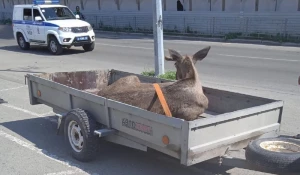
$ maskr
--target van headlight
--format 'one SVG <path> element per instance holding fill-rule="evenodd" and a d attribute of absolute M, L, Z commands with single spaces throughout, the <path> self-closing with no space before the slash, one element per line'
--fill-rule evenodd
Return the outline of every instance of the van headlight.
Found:
<path fill-rule="evenodd" d="M 59 27 L 58 31 L 59 30 L 63 32 L 71 32 L 71 27 Z"/>

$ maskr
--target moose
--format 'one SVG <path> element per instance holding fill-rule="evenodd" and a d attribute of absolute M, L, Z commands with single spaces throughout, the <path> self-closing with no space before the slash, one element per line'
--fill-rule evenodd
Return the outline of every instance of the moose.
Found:
<path fill-rule="evenodd" d="M 195 53 L 192 57 L 187 55 L 183 56 L 173 49 L 169 49 L 170 57 L 165 57 L 165 61 L 174 61 L 176 69 L 176 82 L 157 83 L 161 89 L 161 91 L 165 98 L 166 102 L 173 117 L 180 118 L 189 121 L 197 119 L 208 107 L 208 99 L 204 94 L 198 73 L 195 67 L 196 62 L 204 59 L 207 55 L 211 47 L 209 46 Z M 137 76 L 126 76 L 118 80 L 97 93 L 97 95 L 144 109 L 156 113 L 164 115 L 165 111 L 161 102 L 157 97 L 157 91 L 152 83 L 141 83 Z"/>

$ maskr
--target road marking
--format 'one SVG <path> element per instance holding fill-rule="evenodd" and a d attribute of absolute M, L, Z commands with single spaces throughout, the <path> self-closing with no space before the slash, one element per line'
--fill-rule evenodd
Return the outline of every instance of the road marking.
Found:
<path fill-rule="evenodd" d="M 88 174 L 88 173 L 76 167 L 76 165 L 70 165 L 73 163 L 70 163 L 67 161 L 57 157 L 56 155 L 53 155 L 49 153 L 45 150 L 42 150 L 37 148 L 33 145 L 15 137 L 7 133 L 6 133 L 2 130 L 0 130 L 0 136 L 8 139 L 26 148 L 31 150 L 48 158 L 54 161 L 62 164 L 70 168 L 72 168 L 76 170 L 71 172 L 77 173 L 81 173 Z M 37 117 L 43 117 L 49 121 L 57 123 L 57 121 L 48 117 L 44 117 L 44 115 L 50 114 L 50 112 L 44 114 L 40 114 L 24 109 L 8 104 L 2 104 L 2 106 L 3 106 L 20 111 Z"/>
<path fill-rule="evenodd" d="M 269 58 L 259 57 L 245 56 L 233 55 L 221 54 L 217 54 L 215 55 L 223 56 L 232 57 L 241 58 L 258 59 L 265 60 L 280 61 L 295 62 L 299 62 L 300 60 L 295 60 L 281 59 Z M 131 46 L 118 45 L 108 44 L 98 43 L 96 44 L 102 45 L 114 47 L 118 47 L 127 48 L 138 49 L 153 50 L 154 48 L 141 47 Z M 163 49 L 166 51 L 168 51 L 168 49 Z M 178 52 L 180 52 L 179 50 Z"/>
<path fill-rule="evenodd" d="M 63 172 L 53 173 L 49 173 L 44 175 L 68 175 L 78 173 L 74 171 L 61 171 Z"/>
<path fill-rule="evenodd" d="M 232 55 L 222 54 L 218 54 L 216 55 L 231 57 L 246 58 L 254 59 L 269 60 L 280 61 L 295 62 L 299 62 L 300 60 L 295 60 L 281 59 L 269 58 L 259 57 L 245 56 Z"/>
<path fill-rule="evenodd" d="M 21 86 L 13 88 L 5 89 L 0 90 L 0 92 L 13 90 L 18 89 L 25 87 L 28 87 L 26 86 Z"/>
<path fill-rule="evenodd" d="M 99 43 L 95 43 L 98 45 L 102 45 L 114 47 L 121 47 L 126 48 L 141 49 L 150 50 L 154 50 L 154 48 L 141 47 L 131 46 L 117 45 L 107 44 Z"/>
<path fill-rule="evenodd" d="M 109 44 L 97 43 L 95 44 L 108 46 L 115 47 L 120 47 L 127 48 L 138 49 L 153 50 L 155 49 L 153 48 L 142 47 L 130 46 L 116 45 Z M 163 49 L 166 51 L 168 51 L 168 49 Z M 178 52 L 180 52 L 179 50 Z"/>
<path fill-rule="evenodd" d="M 36 153 L 44 156 L 47 157 L 47 158 L 71 168 L 76 169 L 72 172 L 77 173 L 81 173 L 88 174 L 88 173 L 76 167 L 71 165 L 68 161 L 64 160 L 63 160 L 59 158 L 55 155 L 53 155 L 49 153 L 45 150 L 39 149 L 35 147 L 35 146 L 20 139 L 7 133 L 2 130 L 0 130 L 0 136 L 9 140 L 16 143 L 21 146 L 35 152 Z"/>
<path fill-rule="evenodd" d="M 38 117 L 43 117 L 45 119 L 51 121 L 49 122 L 57 123 L 57 120 L 53 118 L 48 117 L 47 115 L 52 114 L 52 111 L 46 112 L 48 113 L 40 114 L 24 109 L 8 104 L 0 104 L 3 106 L 16 110 L 26 113 L 30 115 L 32 115 Z"/>
<path fill-rule="evenodd" d="M 17 107 L 9 104 L 3 104 L 1 105 L 12 109 L 13 109 L 24 112 L 25 113 L 38 117 L 42 117 L 43 114 L 39 114 L 28 110 Z M 48 114 L 51 112 L 48 112 L 44 114 Z"/>

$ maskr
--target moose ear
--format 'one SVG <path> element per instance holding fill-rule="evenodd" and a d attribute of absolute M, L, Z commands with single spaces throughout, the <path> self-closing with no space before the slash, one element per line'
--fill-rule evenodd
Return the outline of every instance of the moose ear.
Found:
<path fill-rule="evenodd" d="M 193 60 L 194 64 L 198 61 L 200 61 L 206 57 L 211 47 L 209 46 L 199 51 L 193 55 Z"/>
<path fill-rule="evenodd" d="M 167 49 L 169 50 L 170 57 L 166 57 L 164 58 L 168 61 L 177 61 L 182 59 L 182 56 L 176 51 L 171 49 Z"/>

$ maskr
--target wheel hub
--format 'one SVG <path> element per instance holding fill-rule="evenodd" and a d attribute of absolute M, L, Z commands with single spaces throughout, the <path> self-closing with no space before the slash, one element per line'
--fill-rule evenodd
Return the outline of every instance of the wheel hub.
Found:
<path fill-rule="evenodd" d="M 292 143 L 281 141 L 266 141 L 261 143 L 260 142 L 260 147 L 266 150 L 275 152 L 292 153 L 300 153 L 300 146 L 297 145 Z"/>
<path fill-rule="evenodd" d="M 77 123 L 76 121 L 71 121 L 68 126 L 68 133 L 69 141 L 72 147 L 76 152 L 80 152 L 81 151 L 83 147 L 84 141 L 83 135 L 80 127 Z"/>
<path fill-rule="evenodd" d="M 50 41 L 50 48 L 52 52 L 56 52 L 57 50 L 57 46 L 55 42 L 54 41 Z"/>
<path fill-rule="evenodd" d="M 19 42 L 21 47 L 24 47 L 24 41 L 22 37 L 19 37 Z"/>

